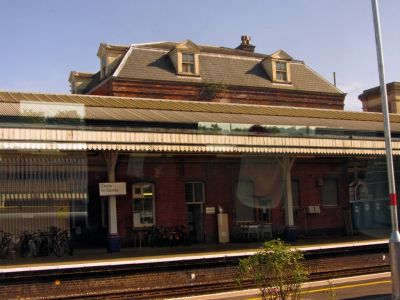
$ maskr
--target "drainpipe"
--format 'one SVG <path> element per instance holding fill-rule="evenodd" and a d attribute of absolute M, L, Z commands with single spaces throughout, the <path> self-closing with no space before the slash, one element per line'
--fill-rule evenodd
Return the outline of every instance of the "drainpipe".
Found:
<path fill-rule="evenodd" d="M 117 220 L 116 196 L 109 196 L 108 203 L 108 227 L 109 231 L 108 236 L 108 252 L 120 252 L 120 237 L 118 233 Z M 118 151 L 108 151 L 103 153 L 106 165 L 108 178 L 108 182 L 115 182 L 115 167 L 117 162 L 118 156 Z"/>

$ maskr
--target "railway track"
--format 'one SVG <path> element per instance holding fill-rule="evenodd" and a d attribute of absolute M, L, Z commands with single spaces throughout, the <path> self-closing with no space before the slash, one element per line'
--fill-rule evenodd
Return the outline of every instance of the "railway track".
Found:
<path fill-rule="evenodd" d="M 214 293 L 230 291 L 239 289 L 237 284 L 234 280 L 227 282 L 211 283 L 188 286 L 184 286 L 171 288 L 158 289 L 154 289 L 147 291 L 126 290 L 116 291 L 94 295 L 86 294 L 85 299 L 97 300 L 104 299 L 163 299 L 175 297 L 197 295 Z M 389 266 L 380 266 L 378 267 L 369 267 L 353 269 L 354 270 L 339 271 L 310 274 L 310 281 L 314 281 L 326 279 L 331 279 L 335 278 L 378 273 L 391 271 Z M 254 284 L 243 282 L 241 288 L 244 289 L 254 287 Z M 73 295 L 60 299 L 82 299 L 82 295 Z"/>
<path fill-rule="evenodd" d="M 241 257 L 221 257 L 221 258 L 186 261 L 162 262 L 143 265 L 124 265 L 105 268 L 63 269 L 65 270 L 34 272 L 28 273 L 1 275 L 0 281 L 4 294 L 0 294 L 1 299 L 15 298 L 17 293 L 19 297 L 27 299 L 162 299 L 176 297 L 229 291 L 238 289 L 235 279 L 236 266 Z M 367 247 L 361 247 L 309 251 L 305 253 L 306 263 L 310 269 L 310 281 L 390 271 L 387 261 L 382 260 L 383 255 L 387 256 L 387 245 L 376 245 Z M 244 282 L 241 288 L 249 288 L 254 287 L 250 282 Z M 197 275 L 200 279 L 192 280 L 188 279 L 192 273 Z M 7 287 L 14 297 L 7 297 Z M 55 285 L 55 281 L 59 281 L 60 285 Z"/>

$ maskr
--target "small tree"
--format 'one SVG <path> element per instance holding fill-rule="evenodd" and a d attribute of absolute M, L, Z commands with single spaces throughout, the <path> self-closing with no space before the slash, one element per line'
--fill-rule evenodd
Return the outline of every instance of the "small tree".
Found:
<path fill-rule="evenodd" d="M 254 282 L 259 289 L 263 300 L 270 299 L 301 299 L 301 284 L 308 280 L 308 272 L 302 262 L 303 256 L 301 252 L 290 247 L 280 240 L 273 240 L 264 242 L 263 249 L 252 256 L 240 260 L 239 265 L 239 270 L 238 283 L 244 280 L 248 280 Z"/>

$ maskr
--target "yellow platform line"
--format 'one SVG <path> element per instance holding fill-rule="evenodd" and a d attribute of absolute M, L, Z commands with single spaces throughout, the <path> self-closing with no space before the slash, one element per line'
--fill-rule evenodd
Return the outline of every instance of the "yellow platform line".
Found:
<path fill-rule="evenodd" d="M 349 285 L 337 286 L 333 286 L 319 289 L 302 291 L 301 294 L 308 294 L 322 292 L 329 291 L 333 291 L 342 289 L 346 289 L 350 288 L 367 286 L 383 284 L 387 283 L 391 283 L 391 280 L 381 280 L 383 281 L 379 281 L 363 283 Z M 259 298 L 249 298 L 246 300 L 260 300 L 261 298 L 257 297 Z"/>

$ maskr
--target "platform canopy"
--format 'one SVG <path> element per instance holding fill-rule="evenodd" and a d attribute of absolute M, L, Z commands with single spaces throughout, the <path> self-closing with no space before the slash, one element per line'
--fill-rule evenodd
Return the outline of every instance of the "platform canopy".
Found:
<path fill-rule="evenodd" d="M 274 154 L 304 154 L 345 155 L 385 155 L 384 140 L 325 138 L 299 137 L 247 136 L 233 136 L 206 134 L 135 132 L 104 130 L 52 129 L 0 128 L 0 149 L 5 150 L 13 149 L 18 150 L 26 149 L 39 150 L 111 150 L 142 152 L 165 152 L 188 153 L 227 153 L 238 154 L 242 153 L 255 154 L 269 153 Z M 400 155 L 400 141 L 394 141 L 393 146 L 394 155 Z"/>
<path fill-rule="evenodd" d="M 0 92 L 0 115 L 3 120 L 0 124 L 0 149 L 55 150 L 87 151 L 92 150 L 117 150 L 131 152 L 216 153 L 235 154 L 264 154 L 319 155 L 385 155 L 384 140 L 378 133 L 383 132 L 383 119 L 381 113 L 350 112 L 335 110 L 310 109 L 300 108 L 186 101 L 129 98 L 105 96 L 64 95 Z M 222 128 L 218 130 L 200 130 L 204 124 L 224 124 L 231 128 L 240 124 L 247 128 L 254 126 L 274 126 L 316 128 L 325 132 L 331 130 L 342 130 L 354 132 L 370 132 L 367 136 L 352 135 L 296 134 L 280 134 L 276 132 L 243 130 L 234 131 Z M 391 115 L 392 130 L 400 133 L 400 115 Z M 396 155 L 400 155 L 400 140 L 394 139 L 392 152 Z M 53 120 L 64 120 L 57 123 Z M 164 124 L 157 126 L 153 124 Z"/>

